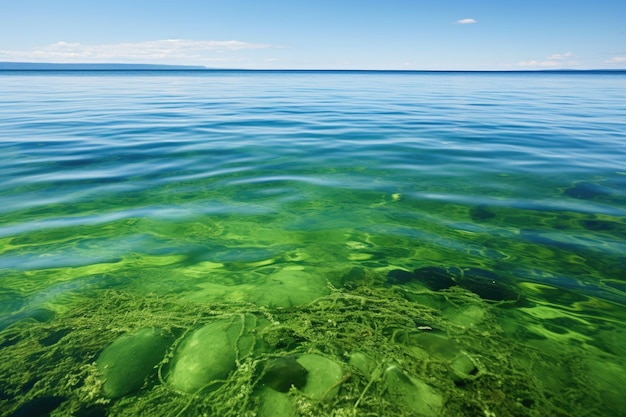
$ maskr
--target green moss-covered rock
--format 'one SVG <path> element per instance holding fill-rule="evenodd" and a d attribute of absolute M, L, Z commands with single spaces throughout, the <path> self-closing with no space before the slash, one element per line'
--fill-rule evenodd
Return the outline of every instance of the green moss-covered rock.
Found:
<path fill-rule="evenodd" d="M 257 291 L 255 304 L 262 306 L 275 307 L 289 307 L 307 304 L 320 297 L 327 295 L 329 291 L 326 279 L 324 276 L 309 273 L 305 271 L 285 269 L 275 273 L 268 277 L 267 281 L 263 287 Z"/>
<path fill-rule="evenodd" d="M 450 375 L 454 382 L 459 384 L 476 378 L 480 371 L 477 365 L 477 361 L 469 355 L 463 352 L 453 360 L 449 364 L 451 372 Z"/>
<path fill-rule="evenodd" d="M 516 300 L 520 297 L 515 290 L 498 275 L 491 271 L 478 268 L 464 268 L 459 276 L 455 278 L 456 283 L 462 287 L 478 295 L 483 299 L 495 301 L 512 300 Z"/>
<path fill-rule="evenodd" d="M 446 268 L 439 266 L 429 266 L 420 268 L 414 270 L 412 275 L 415 280 L 420 282 L 432 290 L 437 291 L 449 288 L 456 285 L 452 275 Z"/>
<path fill-rule="evenodd" d="M 460 346 L 455 341 L 450 339 L 447 335 L 427 332 L 428 333 L 422 333 L 411 335 L 410 339 L 411 343 L 425 350 L 430 355 L 436 358 L 446 360 L 453 360 L 461 351 Z"/>
<path fill-rule="evenodd" d="M 162 360 L 173 339 L 160 330 L 152 328 L 144 328 L 134 334 L 120 336 L 100 354 L 96 362 L 97 367 L 104 381 L 103 392 L 106 397 L 113 398 L 118 398 L 141 388 L 146 378 L 155 371 L 154 367 Z"/>
<path fill-rule="evenodd" d="M 349 354 L 349 364 L 357 369 L 365 376 L 369 379 L 371 379 L 376 368 L 376 364 L 374 360 L 369 356 L 362 352 L 356 351 Z"/>
<path fill-rule="evenodd" d="M 438 416 L 443 405 L 443 398 L 433 387 L 417 379 L 406 375 L 397 365 L 393 364 L 384 371 L 384 379 L 387 386 L 387 393 L 392 401 L 400 404 L 418 415 L 428 417 Z"/>
<path fill-rule="evenodd" d="M 479 325 L 485 320 L 487 313 L 486 306 L 479 304 L 470 304 L 458 306 L 449 304 L 443 309 L 442 314 L 445 318 L 455 325 L 463 327 L 473 327 Z"/>
<path fill-rule="evenodd" d="M 293 398 L 285 393 L 279 392 L 266 386 L 258 392 L 259 404 L 258 415 L 260 417 L 294 417 L 298 416 L 296 406 Z"/>
<path fill-rule="evenodd" d="M 288 392 L 292 386 L 299 389 L 305 385 L 307 380 L 307 370 L 291 355 L 286 357 L 282 357 L 270 359 L 265 363 L 261 382 L 279 392 Z"/>
<path fill-rule="evenodd" d="M 254 344 L 254 337 L 251 332 L 253 326 L 248 317 L 242 315 L 217 320 L 204 326 L 187 336 L 176 350 L 172 365 L 168 373 L 167 382 L 174 388 L 178 390 L 191 393 L 203 388 L 209 388 L 213 382 L 225 379 L 235 369 L 237 359 L 241 359 L 250 353 Z"/>
<path fill-rule="evenodd" d="M 340 364 L 323 356 L 316 354 L 305 354 L 300 356 L 297 360 L 308 372 L 307 381 L 306 385 L 303 387 L 302 392 L 309 397 L 315 400 L 329 399 L 337 395 L 339 391 L 341 382 L 343 378 L 343 370 Z"/>

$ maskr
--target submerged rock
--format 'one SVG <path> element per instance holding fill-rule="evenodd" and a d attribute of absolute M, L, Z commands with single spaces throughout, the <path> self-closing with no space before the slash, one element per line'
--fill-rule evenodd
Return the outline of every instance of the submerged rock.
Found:
<path fill-rule="evenodd" d="M 305 354 L 300 356 L 297 360 L 308 372 L 307 380 L 306 384 L 301 391 L 309 397 L 315 400 L 331 399 L 338 394 L 343 376 L 343 370 L 340 364 L 323 356 L 316 354 Z"/>
<path fill-rule="evenodd" d="M 620 225 L 619 223 L 603 220 L 589 219 L 591 220 L 581 220 L 581 224 L 585 229 L 593 231 L 616 231 L 620 229 Z"/>
<path fill-rule="evenodd" d="M 609 195 L 611 194 L 607 188 L 600 185 L 589 182 L 583 182 L 576 182 L 572 187 L 567 188 L 563 193 L 565 195 L 569 197 L 586 200 L 592 199 L 598 197 Z"/>
<path fill-rule="evenodd" d="M 463 327 L 472 327 L 478 325 L 483 322 L 487 314 L 487 312 L 484 305 L 476 303 L 474 304 L 456 305 L 448 304 L 442 311 L 442 316 L 451 323 Z"/>
<path fill-rule="evenodd" d="M 494 301 L 513 300 L 517 300 L 521 297 L 511 286 L 505 283 L 503 279 L 493 272 L 484 269 L 435 266 L 427 266 L 415 269 L 412 273 L 404 270 L 398 269 L 390 271 L 387 275 L 387 282 L 391 284 L 405 284 L 412 281 L 419 282 L 434 291 L 438 291 L 447 289 L 457 285 L 480 296 L 481 298 Z"/>
<path fill-rule="evenodd" d="M 257 290 L 255 304 L 262 306 L 277 307 L 289 307 L 307 304 L 320 297 L 327 295 L 329 291 L 325 276 L 308 273 L 304 271 L 284 269 L 277 272 L 269 276 L 265 284 Z"/>
<path fill-rule="evenodd" d="M 235 316 L 231 318 L 219 319 L 202 327 L 187 336 L 176 350 L 172 365 L 168 373 L 167 381 L 173 388 L 185 392 L 192 393 L 204 388 L 208 388 L 215 382 L 227 378 L 228 374 L 235 369 L 237 360 L 242 358 L 251 353 L 254 342 L 254 337 L 251 332 L 253 327 L 246 316 Z"/>
<path fill-rule="evenodd" d="M 367 284 L 366 277 L 366 273 L 364 268 L 358 267 L 353 267 L 348 273 L 342 276 L 340 281 L 342 286 L 348 288 L 355 288 L 359 286 Z"/>
<path fill-rule="evenodd" d="M 446 335 L 445 334 L 429 333 L 419 333 L 411 335 L 410 342 L 414 345 L 418 346 L 425 350 L 429 355 L 442 360 L 452 360 L 461 353 L 461 349 L 457 342 L 456 342 Z"/>
<path fill-rule="evenodd" d="M 267 387 L 259 391 L 257 395 L 260 403 L 258 413 L 258 417 L 294 417 L 298 416 L 296 405 L 292 397 L 285 393 L 279 392 Z"/>
<path fill-rule="evenodd" d="M 387 272 L 387 282 L 390 284 L 405 284 L 411 282 L 413 279 L 413 274 L 408 271 L 400 269 L 395 269 Z"/>
<path fill-rule="evenodd" d="M 438 416 L 443 405 L 443 397 L 433 387 L 415 378 L 408 376 L 395 364 L 391 364 L 384 372 L 384 378 L 387 389 L 387 393 L 391 400 L 400 404 L 418 415 L 428 417 Z"/>
<path fill-rule="evenodd" d="M 463 269 L 462 276 L 456 277 L 455 281 L 462 287 L 480 296 L 481 298 L 494 301 L 513 300 L 518 299 L 518 295 L 510 286 L 506 285 L 500 277 L 491 271 L 475 268 Z"/>
<path fill-rule="evenodd" d="M 413 272 L 413 277 L 417 280 L 425 285 L 430 289 L 434 291 L 450 288 L 456 284 L 451 273 L 445 267 L 437 267 L 429 266 L 416 269 Z"/>
<path fill-rule="evenodd" d="M 428 267 L 417 268 L 412 272 L 400 269 L 396 269 L 392 270 L 387 273 L 387 284 L 406 284 L 412 282 L 418 282 L 424 285 L 433 291 L 437 291 L 449 288 L 455 285 L 454 276 L 447 268 L 439 266 L 426 266 Z"/>
<path fill-rule="evenodd" d="M 454 382 L 458 385 L 462 384 L 466 382 L 474 379 L 478 376 L 479 372 L 475 359 L 474 359 L 464 352 L 463 352 L 450 362 L 451 376 Z"/>
<path fill-rule="evenodd" d="M 352 352 L 349 356 L 349 364 L 357 369 L 364 375 L 369 379 L 371 379 L 376 368 L 376 364 L 371 357 L 361 352 Z"/>
<path fill-rule="evenodd" d="M 166 335 L 161 329 L 145 328 L 132 335 L 122 335 L 106 348 L 102 352 L 95 363 L 104 380 L 103 391 L 105 396 L 111 398 L 117 398 L 141 388 L 146 378 L 154 371 L 154 367 L 163 359 L 166 351 L 173 339 Z"/>
<path fill-rule="evenodd" d="M 292 356 L 269 359 L 265 365 L 261 382 L 279 392 L 288 392 L 292 386 L 300 390 L 307 383 L 307 370 Z"/>
<path fill-rule="evenodd" d="M 472 220 L 476 222 L 480 222 L 488 220 L 496 217 L 496 214 L 494 213 L 485 206 L 479 205 L 470 209 L 469 213 Z"/>

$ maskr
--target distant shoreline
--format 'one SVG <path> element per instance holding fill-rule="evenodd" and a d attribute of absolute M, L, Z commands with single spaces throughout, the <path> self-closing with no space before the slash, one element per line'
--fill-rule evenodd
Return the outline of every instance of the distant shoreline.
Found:
<path fill-rule="evenodd" d="M 0 70 L 11 71 L 42 71 L 46 70 L 67 71 L 73 70 L 80 71 L 97 70 L 95 71 L 110 70 L 139 70 L 206 70 L 207 68 L 203 66 L 173 65 L 143 64 L 98 63 L 43 63 L 21 62 L 0 62 Z"/>
<path fill-rule="evenodd" d="M 487 70 L 415 70 L 393 69 L 256 69 L 234 68 L 210 68 L 202 66 L 178 65 L 136 64 L 121 64 L 109 63 L 105 64 L 83 63 L 70 64 L 64 63 L 39 63 L 17 62 L 0 62 L 0 71 L 44 72 L 97 71 L 164 71 L 219 72 L 275 72 L 310 73 L 314 72 L 343 73 L 551 73 L 584 74 L 589 73 L 626 74 L 626 69 L 535 69 Z"/>

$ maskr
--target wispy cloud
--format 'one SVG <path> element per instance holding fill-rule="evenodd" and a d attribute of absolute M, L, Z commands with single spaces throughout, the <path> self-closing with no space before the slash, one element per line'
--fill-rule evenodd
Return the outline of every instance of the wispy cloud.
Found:
<path fill-rule="evenodd" d="M 559 53 L 548 56 L 544 59 L 525 60 L 518 62 L 517 66 L 522 67 L 530 68 L 534 67 L 539 68 L 551 68 L 567 66 L 576 66 L 580 63 L 574 59 L 575 57 L 573 53 L 569 52 Z"/>
<path fill-rule="evenodd" d="M 615 56 L 605 61 L 605 63 L 614 64 L 626 63 L 626 56 Z"/>
<path fill-rule="evenodd" d="M 547 59 L 552 60 L 562 60 L 571 58 L 574 55 L 570 52 L 565 52 L 567 53 L 559 54 L 554 54 L 550 56 L 547 57 Z"/>
<path fill-rule="evenodd" d="M 466 19 L 461 19 L 456 21 L 455 23 L 458 24 L 466 25 L 467 24 L 474 24 L 478 22 L 475 19 L 471 18 L 464 18 Z"/>
<path fill-rule="evenodd" d="M 55 62 L 65 63 L 80 62 L 100 63 L 105 62 L 128 63 L 196 63 L 231 60 L 222 55 L 227 52 L 278 47 L 270 44 L 252 43 L 234 40 L 223 41 L 207 40 L 167 39 L 163 40 L 109 44 L 96 44 L 92 45 L 69 42 L 60 42 L 29 50 L 0 50 L 0 60 L 10 61 Z"/>
<path fill-rule="evenodd" d="M 526 60 L 522 61 L 520 61 L 517 65 L 521 67 L 555 67 L 560 65 L 559 62 L 546 60 L 542 61 L 534 60 Z"/>

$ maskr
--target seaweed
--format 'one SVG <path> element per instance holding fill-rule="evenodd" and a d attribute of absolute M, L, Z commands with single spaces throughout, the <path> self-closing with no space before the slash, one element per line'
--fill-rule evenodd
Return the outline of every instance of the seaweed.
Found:
<path fill-rule="evenodd" d="M 428 413 L 462 416 L 489 415 L 515 416 L 566 415 L 607 415 L 615 410 L 603 410 L 584 372 L 584 365 L 573 351 L 559 354 L 559 366 L 569 377 L 555 385 L 542 381 L 537 370 L 557 360 L 549 352 L 512 339 L 504 333 L 491 305 L 476 295 L 458 286 L 436 292 L 411 286 L 336 288 L 329 284 L 329 293 L 305 305 L 270 308 L 247 303 L 195 303 L 182 301 L 173 295 L 137 294 L 110 289 L 99 291 L 99 296 L 48 322 L 22 323 L 0 333 L 3 339 L 15 341 L 2 349 L 0 391 L 7 394 L 0 399 L 0 413 L 10 415 L 36 402 L 38 398 L 64 398 L 52 411 L 53 415 L 99 415 L 192 416 L 197 415 L 250 416 L 261 415 L 276 402 L 281 404 L 281 416 L 411 416 L 417 414 L 410 402 L 417 391 L 429 393 L 434 399 Z M 236 367 L 224 379 L 215 381 L 192 392 L 182 392 L 170 386 L 165 376 L 179 346 L 188 334 L 208 323 L 244 315 L 267 323 L 254 329 L 255 343 L 264 347 L 246 355 L 238 355 Z M 142 328 L 158 328 L 176 339 L 161 361 L 145 379 L 140 389 L 116 399 L 108 398 L 103 390 L 104 379 L 94 362 L 103 350 L 122 335 L 131 334 Z M 314 354 L 340 365 L 344 376 L 328 389 L 339 390 L 339 395 L 324 395 L 322 399 L 309 397 L 302 389 L 305 374 L 290 358 Z M 265 389 L 271 369 L 284 366 L 293 368 L 293 381 L 276 382 L 279 397 L 268 395 Z M 471 322 L 466 321 L 468 313 L 476 316 Z M 562 320 L 551 323 L 560 325 L 569 323 Z"/>

